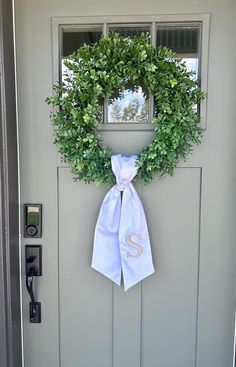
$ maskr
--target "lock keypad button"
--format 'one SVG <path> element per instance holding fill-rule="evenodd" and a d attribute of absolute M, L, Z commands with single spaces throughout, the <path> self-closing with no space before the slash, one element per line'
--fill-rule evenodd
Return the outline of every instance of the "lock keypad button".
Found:
<path fill-rule="evenodd" d="M 38 234 L 37 233 L 38 231 L 36 226 L 34 225 L 28 225 L 26 229 L 26 233 L 30 236 L 34 236 Z"/>

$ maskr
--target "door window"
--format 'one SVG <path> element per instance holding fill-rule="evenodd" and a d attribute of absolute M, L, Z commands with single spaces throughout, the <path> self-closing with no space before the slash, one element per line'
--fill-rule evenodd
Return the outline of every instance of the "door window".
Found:
<path fill-rule="evenodd" d="M 93 44 L 98 41 L 102 34 L 108 34 L 115 31 L 125 37 L 133 37 L 145 33 L 150 34 L 150 42 L 156 46 L 166 46 L 174 51 L 186 64 L 188 70 L 195 72 L 193 78 L 198 79 L 200 84 L 200 54 L 201 26 L 201 22 L 187 23 L 151 23 L 137 24 L 132 23 L 128 24 L 104 24 L 89 26 L 62 26 L 61 52 L 60 75 L 60 80 L 65 81 L 65 76 L 66 68 L 63 61 L 71 54 L 84 44 Z M 123 90 L 114 90 L 113 96 L 100 101 L 102 108 L 102 114 L 100 119 L 102 124 L 119 125 L 123 126 L 129 124 L 129 126 L 133 124 L 138 125 L 149 125 L 154 114 L 155 109 L 153 95 L 142 85 L 137 86 L 126 84 Z"/>

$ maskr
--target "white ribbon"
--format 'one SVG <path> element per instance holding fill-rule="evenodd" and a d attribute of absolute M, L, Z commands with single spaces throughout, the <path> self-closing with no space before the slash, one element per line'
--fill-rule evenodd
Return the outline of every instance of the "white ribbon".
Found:
<path fill-rule="evenodd" d="M 112 168 L 117 184 L 112 187 L 105 197 L 102 204 L 95 229 L 94 247 L 93 252 L 92 267 L 110 279 L 118 285 L 121 285 L 121 274 L 123 274 L 124 284 L 125 291 L 154 272 L 149 236 L 145 215 L 142 204 L 136 191 L 131 181 L 137 173 L 137 169 L 135 163 L 137 156 L 125 157 L 119 154 L 111 156 Z M 123 194 L 121 199 L 121 190 Z"/>

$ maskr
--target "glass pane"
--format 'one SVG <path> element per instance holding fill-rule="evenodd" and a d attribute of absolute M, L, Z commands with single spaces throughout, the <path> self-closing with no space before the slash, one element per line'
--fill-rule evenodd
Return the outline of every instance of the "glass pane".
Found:
<path fill-rule="evenodd" d="M 109 29 L 110 32 L 115 32 L 119 33 L 122 37 L 129 37 L 133 38 L 134 36 L 138 36 L 142 34 L 143 33 L 147 34 L 146 33 L 150 34 L 150 26 L 145 26 L 147 25 L 141 26 L 122 26 L 119 25 L 115 26 L 110 26 Z"/>
<path fill-rule="evenodd" d="M 68 57 L 71 54 L 83 45 L 84 43 L 89 44 L 93 44 L 99 41 L 99 40 L 102 35 L 102 28 L 95 27 L 97 28 L 87 28 L 71 30 L 70 31 L 66 30 L 63 31 L 62 42 L 62 48 L 61 67 L 60 80 L 65 83 L 66 73 L 68 73 L 68 69 L 64 64 L 64 62 Z M 104 104 L 104 100 L 102 98 L 99 102 L 102 110 L 100 118 L 100 121 L 103 121 Z"/>
<path fill-rule="evenodd" d="M 64 64 L 64 59 L 65 61 L 68 57 L 70 55 L 79 48 L 85 43 L 88 44 L 92 44 L 97 42 L 101 36 L 102 34 L 102 29 L 94 28 L 96 29 L 86 29 L 82 28 L 84 29 L 77 29 L 73 31 L 63 31 L 62 47 L 61 64 L 61 81 L 65 82 L 65 72 L 67 72 L 67 68 Z"/>
<path fill-rule="evenodd" d="M 90 29 L 86 29 L 82 28 L 84 29 L 75 29 L 74 31 L 70 30 L 71 31 L 64 30 L 63 33 L 63 38 L 62 57 L 64 57 L 65 58 L 71 54 L 79 48 L 85 43 L 88 44 L 92 44 L 98 42 L 98 41 L 102 34 L 102 29 L 96 29 L 92 28 Z"/>
<path fill-rule="evenodd" d="M 157 46 L 165 46 L 169 48 L 177 54 L 181 58 L 185 61 L 188 70 L 196 73 L 195 79 L 199 78 L 199 51 L 200 29 L 200 25 L 166 25 L 158 25 L 157 30 Z"/>
<path fill-rule="evenodd" d="M 113 97 L 109 99 L 108 104 L 108 123 L 149 123 L 149 95 L 148 91 L 141 86 L 132 87 L 132 86 L 127 87 L 123 90 L 114 92 Z M 118 25 L 114 26 L 110 26 L 109 29 L 110 32 L 115 32 L 119 33 L 122 37 L 131 37 L 138 36 L 144 33 L 150 34 L 150 26 L 146 25 L 136 26 L 137 25 L 127 26 Z"/>
<path fill-rule="evenodd" d="M 118 91 L 114 94 L 113 98 L 110 98 L 108 104 L 108 123 L 147 123 L 149 116 L 149 105 L 148 92 L 143 89 L 141 86 L 133 88 L 127 88 L 122 91 Z"/>

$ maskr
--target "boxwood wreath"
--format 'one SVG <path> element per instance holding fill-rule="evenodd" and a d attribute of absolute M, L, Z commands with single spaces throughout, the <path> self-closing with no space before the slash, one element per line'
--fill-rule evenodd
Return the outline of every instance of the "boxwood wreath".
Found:
<path fill-rule="evenodd" d="M 56 107 L 51 115 L 51 119 L 55 132 L 55 142 L 65 162 L 70 164 L 75 180 L 83 180 L 87 183 L 94 182 L 98 184 L 105 183 L 109 185 L 114 184 L 115 178 L 111 169 L 111 158 L 112 152 L 110 147 L 104 147 L 98 130 L 102 114 L 102 107 L 101 100 L 107 97 L 111 98 L 116 90 L 120 96 L 126 87 L 136 89 L 141 85 L 154 95 L 155 113 L 151 122 L 154 124 L 154 138 L 148 146 L 143 148 L 136 162 L 138 169 L 136 180 L 140 180 L 147 184 L 151 181 L 156 173 L 172 175 L 178 162 L 185 159 L 192 150 L 194 144 L 200 143 L 203 132 L 196 107 L 206 95 L 199 88 L 198 82 L 193 79 L 193 72 L 188 72 L 185 63 L 176 57 L 172 51 L 165 47 L 156 48 L 150 44 L 148 35 L 144 34 L 131 39 L 130 37 L 123 38 L 117 32 L 110 35 L 101 37 L 99 42 L 91 45 L 85 44 L 70 56 L 64 63 L 68 69 L 64 81 L 53 86 L 54 92 L 53 96 L 46 99 L 48 104 Z"/>

